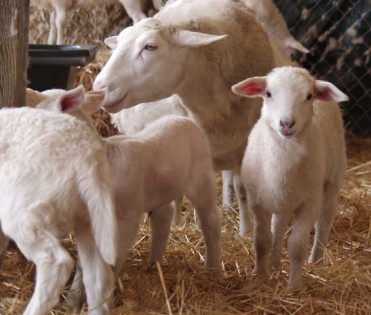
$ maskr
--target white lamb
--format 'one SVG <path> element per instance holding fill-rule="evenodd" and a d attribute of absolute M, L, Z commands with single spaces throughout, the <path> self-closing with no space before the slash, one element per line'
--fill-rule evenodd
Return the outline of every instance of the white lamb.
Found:
<path fill-rule="evenodd" d="M 171 115 L 187 116 L 187 111 L 181 104 L 179 98 L 175 95 L 159 101 L 146 103 L 142 103 L 130 108 L 124 109 L 117 113 L 111 113 L 110 115 L 111 121 L 120 133 L 126 135 L 134 135 L 145 128 L 156 120 L 164 116 Z M 182 196 L 178 200 L 173 200 L 174 216 L 173 221 L 174 225 L 181 225 Z"/>
<path fill-rule="evenodd" d="M 216 203 L 216 184 L 208 141 L 202 130 L 188 118 L 172 115 L 168 115 L 155 121 L 134 136 L 116 136 L 103 139 L 105 143 L 109 161 L 113 172 L 113 184 L 117 211 L 119 232 L 119 251 L 115 269 L 116 276 L 120 273 L 128 251 L 136 236 L 142 216 L 146 212 L 150 213 L 150 219 L 152 227 L 152 246 L 149 259 L 149 263 L 161 262 L 166 249 L 166 245 L 173 216 L 172 200 L 176 200 L 185 195 L 195 206 L 205 243 L 206 251 L 206 268 L 220 268 L 220 244 L 221 222 Z M 56 100 L 50 99 L 38 105 L 45 109 L 68 112 L 80 115 L 98 110 L 104 97 L 104 93 L 98 92 L 89 93 L 93 101 L 77 104 L 73 104 L 65 100 L 84 92 L 81 87 L 67 92 Z M 75 276 L 75 280 L 71 289 L 71 302 L 78 303 L 81 298 L 80 287 L 80 276 L 79 271 Z M 65 103 L 72 104 L 71 108 L 61 105 Z M 88 119 L 87 115 L 82 118 Z"/>
<path fill-rule="evenodd" d="M 321 257 L 328 241 L 329 233 L 338 210 L 338 197 L 344 176 L 346 165 L 346 157 L 343 122 L 341 112 L 337 102 L 345 101 L 349 98 L 332 84 L 326 81 L 316 80 L 304 69 L 296 67 L 284 67 L 275 69 L 265 77 L 254 77 L 241 82 L 231 87 L 235 93 L 250 97 L 263 97 L 264 101 L 261 116 L 250 134 L 242 165 L 242 179 L 248 194 L 248 201 L 254 216 L 254 245 L 256 254 L 254 274 L 267 274 L 269 262 L 277 269 L 280 265 L 282 244 L 289 220 L 294 216 L 294 223 L 288 241 L 288 252 L 290 267 L 288 286 L 291 293 L 303 287 L 301 272 L 306 256 L 311 230 L 315 225 L 315 240 L 308 262 L 313 262 Z"/>
<path fill-rule="evenodd" d="M 67 11 L 80 8 L 87 8 L 100 5 L 107 5 L 119 2 L 123 5 L 129 17 L 136 23 L 146 17 L 142 8 L 143 4 L 143 0 L 31 0 L 34 5 L 46 9 L 50 11 L 50 30 L 48 40 L 48 44 L 63 44 L 63 34 L 65 25 L 67 18 Z M 162 4 L 162 0 L 153 0 L 154 7 L 158 10 Z"/>
<path fill-rule="evenodd" d="M 266 34 L 245 5 L 232 1 L 222 10 L 208 11 L 200 10 L 201 2 L 194 0 L 187 3 L 180 2 L 177 7 L 167 5 L 153 18 L 148 18 L 122 31 L 119 35 L 106 39 L 105 43 L 113 49 L 112 55 L 94 82 L 94 89 L 98 90 L 106 88 L 107 92 L 104 108 L 111 113 L 146 102 L 156 101 L 176 94 L 181 100 L 182 104 L 188 111 L 189 115 L 205 132 L 209 139 L 215 170 L 234 170 L 239 180 L 240 167 L 248 133 L 259 116 L 261 101 L 237 97 L 231 92 L 230 86 L 248 76 L 263 75 L 271 70 L 274 65 L 271 48 Z M 237 188 L 240 212 L 245 215 L 240 217 L 240 233 L 245 234 L 252 228 L 251 217 L 243 210 L 246 206 L 245 193 L 241 183 Z M 201 4 L 214 8 L 212 0 L 206 0 Z M 130 66 L 121 67 L 122 63 Z"/>
<path fill-rule="evenodd" d="M 8 238 L 13 239 L 25 257 L 36 264 L 36 283 L 33 295 L 24 313 L 28 315 L 39 315 L 48 314 L 57 303 L 73 269 L 73 260 L 61 244 L 61 239 L 74 231 L 81 264 L 84 274 L 83 280 L 86 290 L 90 314 L 110 314 L 106 301 L 114 287 L 114 279 L 111 266 L 115 264 L 117 252 L 117 226 L 112 187 L 111 173 L 103 143 L 87 123 L 71 116 L 26 107 L 5 109 L 0 111 L 0 233 L 0 249 L 2 254 L 8 243 Z"/>

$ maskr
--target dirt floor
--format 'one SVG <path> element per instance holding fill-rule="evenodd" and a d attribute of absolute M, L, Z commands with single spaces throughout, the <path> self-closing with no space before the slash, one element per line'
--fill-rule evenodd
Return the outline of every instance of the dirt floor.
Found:
<path fill-rule="evenodd" d="M 295 314 L 371 314 L 371 240 L 371 139 L 363 139 L 347 133 L 347 144 L 348 164 L 345 182 L 341 192 L 339 214 L 332 229 L 328 246 L 323 259 L 314 264 L 306 264 L 303 271 L 306 288 L 302 291 L 292 295 L 286 292 L 288 273 L 287 254 L 285 250 L 281 270 L 271 272 L 268 279 L 253 278 L 251 274 L 254 260 L 254 252 L 251 239 L 240 237 L 238 233 L 239 219 L 237 210 L 224 211 L 221 207 L 221 183 L 220 174 L 216 173 L 218 180 L 218 204 L 223 221 L 222 240 L 222 254 L 223 270 L 217 274 L 204 270 L 205 254 L 201 233 L 194 219 L 192 206 L 185 200 L 183 208 L 183 222 L 181 226 L 172 228 L 164 264 L 160 266 L 148 266 L 147 261 L 150 249 L 151 231 L 147 218 L 144 218 L 136 241 L 131 250 L 117 285 L 112 314 Z M 0 270 L 0 314 L 21 314 L 33 293 L 35 273 L 34 265 L 26 261 L 14 245 L 6 251 Z M 95 38 L 96 43 L 101 44 L 104 37 L 114 33 L 120 28 L 130 23 L 120 6 L 112 6 L 108 8 L 102 7 L 93 12 L 80 11 L 71 17 L 68 27 L 75 30 L 71 34 L 81 34 L 75 37 L 69 37 L 69 43 L 91 43 L 89 38 Z M 31 7 L 30 42 L 46 42 L 48 13 Z M 87 89 L 91 88 L 91 82 L 107 58 L 107 53 L 100 53 L 95 62 L 80 70 L 76 85 L 83 83 Z M 114 132 L 105 113 L 101 113 L 95 118 L 101 135 L 109 135 Z M 67 307 L 61 297 L 60 303 L 53 309 L 53 314 L 85 314 L 87 310 L 73 311 Z M 117 26 L 109 28 L 105 26 L 93 33 L 90 23 L 96 25 L 109 19 Z M 75 258 L 76 254 L 73 238 L 64 240 L 64 245 Z"/>

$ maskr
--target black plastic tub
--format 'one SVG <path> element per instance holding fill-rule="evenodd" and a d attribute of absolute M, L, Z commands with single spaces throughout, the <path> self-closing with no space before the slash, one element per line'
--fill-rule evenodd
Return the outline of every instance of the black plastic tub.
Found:
<path fill-rule="evenodd" d="M 93 61 L 95 58 L 97 50 L 97 46 L 93 45 L 38 45 L 40 44 L 32 45 L 30 43 L 28 54 L 29 58 L 28 79 L 29 83 L 28 87 L 34 90 L 41 91 L 55 88 L 68 90 L 72 88 L 76 77 L 76 71 L 78 67 L 84 66 Z"/>

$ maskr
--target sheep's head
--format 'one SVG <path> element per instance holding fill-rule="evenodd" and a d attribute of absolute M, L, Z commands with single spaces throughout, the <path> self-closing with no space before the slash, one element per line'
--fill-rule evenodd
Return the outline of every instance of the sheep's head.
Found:
<path fill-rule="evenodd" d="M 335 102 L 347 101 L 348 97 L 331 83 L 320 80 L 315 80 L 305 69 L 297 67 L 283 67 L 273 69 L 271 73 L 264 77 L 255 77 L 247 79 L 233 86 L 232 91 L 237 94 L 249 97 L 254 97 L 258 96 L 263 97 L 264 101 L 261 115 L 271 129 L 275 130 L 281 137 L 288 138 L 294 136 L 305 130 L 312 120 L 313 110 L 313 102 L 316 100 Z"/>
<path fill-rule="evenodd" d="M 153 18 L 147 18 L 132 26 L 125 29 L 117 36 L 107 38 L 105 42 L 113 51 L 110 59 L 96 78 L 93 86 L 94 90 L 108 89 L 104 106 L 106 110 L 113 113 L 125 108 L 131 107 L 140 103 L 154 101 L 171 96 L 176 92 L 176 88 L 184 78 L 186 71 L 187 59 L 189 49 L 207 45 L 226 37 L 222 35 L 213 35 L 191 31 L 165 24 Z"/>

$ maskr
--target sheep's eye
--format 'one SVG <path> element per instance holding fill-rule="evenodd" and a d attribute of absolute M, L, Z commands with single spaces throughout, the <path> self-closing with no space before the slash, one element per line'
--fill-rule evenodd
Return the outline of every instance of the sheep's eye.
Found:
<path fill-rule="evenodd" d="M 309 93 L 306 98 L 306 100 L 309 100 L 307 101 L 311 100 L 312 96 L 312 93 Z"/>
<path fill-rule="evenodd" d="M 267 90 L 266 93 L 267 97 L 270 98 L 272 96 L 270 91 Z"/>
<path fill-rule="evenodd" d="M 156 44 L 152 43 L 147 43 L 144 48 L 145 50 L 152 51 L 156 50 L 158 47 Z"/>

